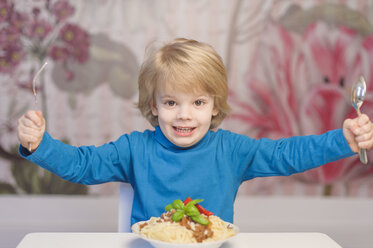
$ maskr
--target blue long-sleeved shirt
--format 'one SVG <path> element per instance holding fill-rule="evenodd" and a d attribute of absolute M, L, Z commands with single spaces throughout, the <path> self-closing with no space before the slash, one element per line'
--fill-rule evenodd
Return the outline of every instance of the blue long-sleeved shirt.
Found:
<path fill-rule="evenodd" d="M 146 220 L 153 216 L 160 216 L 164 211 L 164 207 L 176 199 L 183 200 L 187 197 L 205 199 L 201 204 L 216 215 L 229 222 L 233 222 L 233 207 L 236 194 L 241 183 L 252 178 L 291 174 L 301 172 L 354 154 L 347 143 L 341 130 L 333 130 L 321 135 L 301 136 L 277 140 L 263 139 L 258 140 L 224 130 L 209 131 L 202 140 L 190 147 L 186 148 L 179 147 L 173 144 L 165 137 L 160 128 L 156 127 L 155 131 L 134 132 L 123 135 L 117 140 L 99 147 L 89 146 L 74 147 L 54 139 L 46 132 L 37 150 L 31 154 L 24 147 L 20 146 L 20 154 L 29 160 L 67 180 L 83 184 L 97 184 L 114 181 L 127 182 L 131 184 L 134 190 L 134 199 L 131 220 L 132 224 L 142 220 Z"/>

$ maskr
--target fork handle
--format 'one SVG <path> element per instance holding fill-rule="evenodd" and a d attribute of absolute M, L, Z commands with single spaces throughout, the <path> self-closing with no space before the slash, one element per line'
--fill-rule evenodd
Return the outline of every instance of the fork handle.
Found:
<path fill-rule="evenodd" d="M 360 149 L 359 152 L 360 160 L 363 164 L 367 164 L 368 162 L 367 154 L 367 150 L 365 149 Z"/>

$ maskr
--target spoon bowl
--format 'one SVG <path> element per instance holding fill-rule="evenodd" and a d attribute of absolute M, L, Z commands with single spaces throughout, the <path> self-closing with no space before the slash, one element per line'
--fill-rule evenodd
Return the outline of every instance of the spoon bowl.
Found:
<path fill-rule="evenodd" d="M 360 116 L 361 115 L 360 108 L 363 103 L 364 97 L 365 99 L 366 90 L 366 86 L 365 79 L 361 76 L 358 80 L 354 85 L 352 89 L 351 100 L 353 106 L 357 112 L 358 116 Z"/>

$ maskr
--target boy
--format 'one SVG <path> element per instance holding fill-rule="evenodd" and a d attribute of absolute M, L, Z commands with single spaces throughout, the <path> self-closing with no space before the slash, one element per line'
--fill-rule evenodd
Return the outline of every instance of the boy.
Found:
<path fill-rule="evenodd" d="M 134 190 L 134 199 L 131 220 L 131 224 L 163 214 L 164 207 L 175 199 L 183 199 L 187 197 L 204 199 L 203 206 L 226 221 L 233 222 L 233 206 L 238 188 L 243 181 L 258 177 L 293 174 L 317 167 L 323 164 L 353 155 L 361 148 L 370 149 L 373 145 L 373 125 L 367 116 L 363 115 L 358 118 L 344 120 L 343 129 L 330 131 L 324 134 L 275 140 L 264 139 L 256 140 L 224 130 L 213 131 L 227 115 L 230 109 L 227 103 L 228 87 L 225 68 L 220 57 L 211 46 L 193 40 L 177 39 L 150 55 L 142 66 L 139 77 L 139 99 L 138 106 L 141 112 L 155 128 L 155 131 L 134 132 L 122 135 L 118 140 L 98 147 L 88 146 L 74 147 L 53 139 L 45 130 L 45 121 L 40 111 L 29 111 L 19 119 L 18 134 L 21 145 L 19 151 L 22 156 L 69 181 L 85 184 L 97 184 L 112 181 L 129 182 Z M 32 152 L 26 149 L 31 142 Z"/>

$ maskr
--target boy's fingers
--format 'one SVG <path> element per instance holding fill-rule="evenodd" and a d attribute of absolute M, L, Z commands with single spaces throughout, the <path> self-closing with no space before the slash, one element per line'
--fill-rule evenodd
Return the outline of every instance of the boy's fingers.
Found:
<path fill-rule="evenodd" d="M 20 134 L 19 137 L 20 143 L 26 148 L 28 148 L 29 144 L 32 143 L 36 143 L 37 141 L 37 139 L 33 136 L 24 134 Z"/>
<path fill-rule="evenodd" d="M 19 121 L 20 126 L 29 127 L 31 128 L 36 126 L 35 125 L 34 122 L 29 119 L 25 118 L 20 119 L 20 123 Z"/>
<path fill-rule="evenodd" d="M 358 121 L 359 123 L 355 125 L 352 125 L 352 130 L 355 135 L 361 135 L 366 133 L 373 132 L 373 125 L 368 119 L 368 122 L 363 123 Z"/>
<path fill-rule="evenodd" d="M 35 123 L 29 119 L 25 118 L 20 118 L 18 122 L 18 129 L 20 130 L 24 130 L 22 129 L 27 128 L 37 131 L 41 131 L 43 128 L 43 126 L 39 126 L 35 125 Z"/>
<path fill-rule="evenodd" d="M 44 125 L 45 124 L 45 120 L 41 111 L 39 110 L 37 110 L 36 113 L 40 119 L 41 123 L 41 125 Z"/>
<path fill-rule="evenodd" d="M 29 135 L 34 135 L 34 136 L 38 135 L 39 132 L 40 134 L 40 130 L 38 129 L 36 129 L 32 127 L 25 127 L 20 129 L 21 133 Z"/>
<path fill-rule="evenodd" d="M 346 139 L 352 151 L 357 152 L 358 150 L 358 146 L 355 139 L 355 131 L 356 120 L 354 119 L 346 119 L 343 124 L 343 132 Z"/>
<path fill-rule="evenodd" d="M 365 133 L 361 135 L 357 136 L 356 137 L 356 141 L 359 142 L 370 141 L 373 137 L 373 133 L 369 132 L 370 133 Z"/>
<path fill-rule="evenodd" d="M 34 124 L 38 126 L 42 126 L 43 125 L 43 121 L 44 119 L 42 115 L 41 111 L 37 111 L 29 110 L 31 111 L 27 111 L 25 115 L 26 118 L 32 120 L 30 121 L 34 122 Z M 41 113 L 38 113 L 39 112 Z"/>
<path fill-rule="evenodd" d="M 43 118 L 42 112 L 39 110 L 37 110 L 36 113 L 40 118 Z"/>
<path fill-rule="evenodd" d="M 359 148 L 365 149 L 369 149 L 368 150 L 372 148 L 373 146 L 373 142 L 371 140 L 367 140 L 369 141 L 359 142 L 358 147 L 359 145 Z"/>
<path fill-rule="evenodd" d="M 24 116 L 26 117 L 24 118 L 31 120 L 33 122 L 34 122 L 38 119 L 39 119 L 36 114 L 35 111 L 27 111 Z"/>
<path fill-rule="evenodd" d="M 360 128 L 357 122 L 357 119 L 347 119 L 346 121 L 346 125 L 345 127 L 352 132 L 353 135 L 358 135 L 360 130 L 359 130 Z"/>
<path fill-rule="evenodd" d="M 38 141 L 39 139 L 33 135 L 27 134 L 22 134 L 21 138 L 23 139 L 21 140 L 28 141 L 25 143 L 33 143 Z"/>
<path fill-rule="evenodd" d="M 23 137 L 27 138 L 29 137 L 33 137 L 37 140 L 41 138 L 41 131 L 29 128 L 24 128 L 19 131 L 19 137 Z"/>
<path fill-rule="evenodd" d="M 367 132 L 371 132 L 372 128 L 372 125 L 369 123 L 367 123 L 361 126 L 360 127 L 361 131 L 366 133 Z"/>
<path fill-rule="evenodd" d="M 365 124 L 369 123 L 369 117 L 365 114 L 361 114 L 363 115 L 360 115 L 357 119 L 359 126 L 363 126 Z"/>
<path fill-rule="evenodd" d="M 350 128 L 352 120 L 350 119 L 346 119 L 343 124 L 344 124 L 344 127 L 349 128 Z"/>

